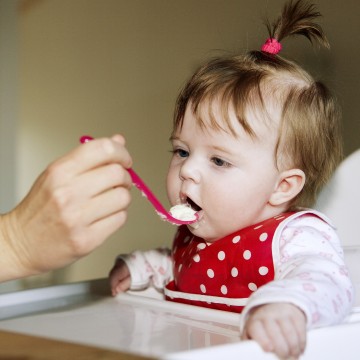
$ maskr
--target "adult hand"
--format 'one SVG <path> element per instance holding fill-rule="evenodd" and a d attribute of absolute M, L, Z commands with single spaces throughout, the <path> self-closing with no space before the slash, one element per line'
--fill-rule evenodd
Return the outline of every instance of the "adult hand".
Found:
<path fill-rule="evenodd" d="M 255 308 L 250 312 L 242 333 L 242 339 L 251 339 L 257 341 L 265 352 L 274 352 L 280 359 L 297 358 L 304 352 L 306 342 L 306 318 L 303 312 L 296 306 L 289 303 L 274 303 L 260 306 Z"/>
<path fill-rule="evenodd" d="M 131 199 L 130 195 L 131 179 L 126 169 L 132 165 L 131 157 L 125 147 L 125 139 L 120 135 L 116 135 L 111 138 L 98 139 L 79 146 L 71 152 L 49 165 L 36 181 L 28 194 L 20 204 L 11 212 L 0 217 L 0 281 L 9 280 L 35 274 L 62 267 L 87 254 L 105 241 L 109 236 L 123 225 L 126 219 L 128 206 Z"/>

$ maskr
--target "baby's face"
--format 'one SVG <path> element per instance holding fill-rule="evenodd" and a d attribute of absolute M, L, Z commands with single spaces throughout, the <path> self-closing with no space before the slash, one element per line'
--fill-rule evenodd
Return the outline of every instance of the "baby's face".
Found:
<path fill-rule="evenodd" d="M 236 132 L 236 137 L 227 132 L 210 128 L 203 129 L 198 126 L 194 115 L 188 105 L 182 128 L 177 131 L 172 139 L 173 155 L 169 168 L 167 180 L 167 190 L 169 199 L 172 205 L 183 203 L 188 203 L 195 209 L 199 211 L 200 220 L 194 225 L 189 227 L 192 233 L 203 238 L 208 242 L 212 242 L 241 228 L 251 225 L 275 215 L 279 212 L 269 202 L 270 195 L 274 192 L 279 181 L 279 172 L 276 167 L 274 159 L 274 151 L 277 138 L 277 131 L 265 124 L 263 120 L 256 119 L 254 114 L 249 113 L 247 117 L 257 136 L 252 137 L 246 133 L 238 122 L 232 109 L 229 114 L 232 125 Z M 215 102 L 213 108 L 216 119 L 221 123 L 221 112 Z M 203 118 L 207 124 L 209 120 L 207 112 L 203 111 Z"/>

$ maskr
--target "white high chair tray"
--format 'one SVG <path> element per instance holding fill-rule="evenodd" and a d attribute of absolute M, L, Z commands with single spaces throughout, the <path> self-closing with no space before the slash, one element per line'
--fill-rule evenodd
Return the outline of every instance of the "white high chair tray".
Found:
<path fill-rule="evenodd" d="M 174 360 L 229 359 L 275 359 L 274 355 L 264 353 L 254 341 L 239 341 L 239 314 L 208 309 L 164 301 L 161 294 L 152 288 L 145 291 L 124 293 L 114 298 L 110 296 L 107 279 L 9 293 L 0 295 L 0 329 L 9 331 L 104 348 L 162 359 Z M 307 349 L 302 359 L 358 359 L 360 351 L 360 308 L 355 306 L 352 313 L 342 325 L 309 331 Z M 345 253 L 354 282 L 360 291 L 360 247 L 346 247 Z M 356 305 L 360 305 L 359 296 Z"/>
<path fill-rule="evenodd" d="M 22 291 L 0 295 L 0 329 L 10 331 L 105 348 L 126 352 L 151 356 L 158 358 L 163 355 L 215 345 L 237 342 L 239 338 L 238 324 L 239 314 L 225 312 L 168 302 L 163 300 L 161 294 L 152 288 L 141 292 L 121 294 L 115 298 L 111 297 L 109 293 L 107 279 L 37 289 Z"/>

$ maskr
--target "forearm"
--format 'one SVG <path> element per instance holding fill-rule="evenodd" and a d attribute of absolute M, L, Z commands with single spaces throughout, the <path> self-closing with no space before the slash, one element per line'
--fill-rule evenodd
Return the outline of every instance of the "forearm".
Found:
<path fill-rule="evenodd" d="M 33 275 L 39 273 L 33 268 L 28 260 L 27 252 L 23 245 L 23 241 L 18 238 L 22 236 L 20 226 L 17 222 L 16 215 L 12 212 L 0 216 L 0 282 L 7 281 L 27 276 Z"/>

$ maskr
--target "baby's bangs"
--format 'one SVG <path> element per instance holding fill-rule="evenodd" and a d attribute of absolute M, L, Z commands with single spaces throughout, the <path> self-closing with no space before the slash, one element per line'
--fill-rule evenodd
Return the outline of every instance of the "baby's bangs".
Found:
<path fill-rule="evenodd" d="M 174 131 L 182 127 L 183 120 L 186 109 L 189 105 L 201 129 L 209 126 L 214 129 L 226 131 L 235 136 L 236 134 L 229 117 L 230 109 L 235 112 L 238 121 L 248 135 L 256 137 L 251 125 L 246 118 L 246 111 L 249 109 L 265 109 L 261 88 L 262 83 L 270 73 L 252 62 L 253 60 L 246 57 L 236 57 L 224 59 L 219 58 L 212 61 L 202 67 L 196 72 L 183 89 L 178 97 L 174 114 Z M 216 101 L 220 106 L 220 119 L 216 118 L 213 107 Z M 204 121 L 205 113 L 208 120 Z"/>
<path fill-rule="evenodd" d="M 193 98 L 190 99 L 191 109 L 197 121 L 197 123 L 201 129 L 209 128 L 218 131 L 223 131 L 228 132 L 235 136 L 236 134 L 234 129 L 230 121 L 229 112 L 233 105 L 233 100 L 231 94 L 222 90 L 218 92 L 211 92 L 203 93 L 201 97 Z M 214 108 L 215 104 L 220 104 L 220 118 L 216 117 Z M 204 118 L 208 119 L 206 122 Z"/>
<path fill-rule="evenodd" d="M 225 84 L 225 86 L 208 89 L 202 93 L 196 92 L 196 96 L 190 96 L 189 102 L 191 105 L 191 110 L 195 117 L 200 128 L 204 129 L 207 127 L 219 131 L 224 131 L 236 136 L 236 132 L 233 126 L 229 115 L 230 111 L 234 111 L 239 124 L 243 127 L 244 131 L 251 136 L 256 137 L 251 125 L 246 118 L 246 109 L 263 107 L 264 105 L 259 84 L 256 82 L 240 82 L 237 84 Z M 217 118 L 215 114 L 214 107 L 215 102 L 220 105 L 221 119 Z M 205 113 L 210 121 L 204 121 Z"/>

